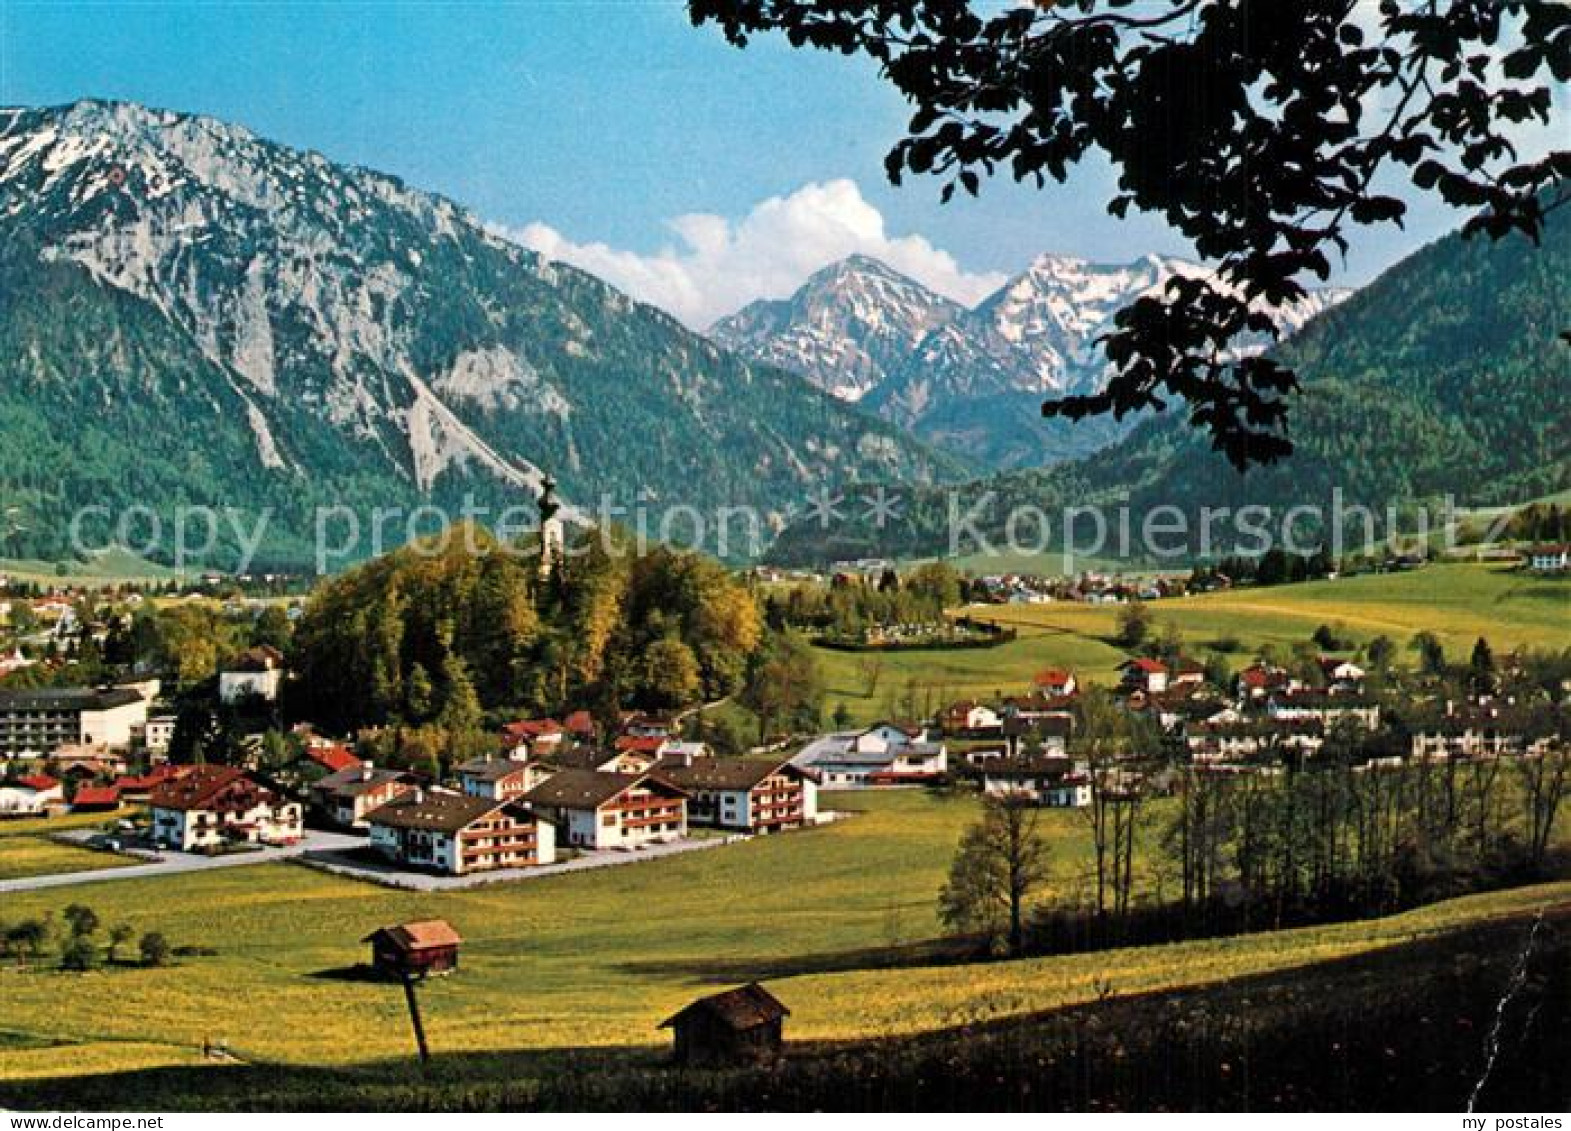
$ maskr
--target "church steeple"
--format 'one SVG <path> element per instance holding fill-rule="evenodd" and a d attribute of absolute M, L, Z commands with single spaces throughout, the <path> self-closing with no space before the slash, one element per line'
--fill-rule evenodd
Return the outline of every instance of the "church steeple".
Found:
<path fill-rule="evenodd" d="M 540 544 L 541 552 L 539 570 L 541 578 L 547 577 L 560 563 L 563 553 L 564 537 L 562 520 L 556 516 L 561 508 L 555 493 L 557 482 L 549 473 L 542 478 L 540 494 L 537 499 L 540 519 Z"/>

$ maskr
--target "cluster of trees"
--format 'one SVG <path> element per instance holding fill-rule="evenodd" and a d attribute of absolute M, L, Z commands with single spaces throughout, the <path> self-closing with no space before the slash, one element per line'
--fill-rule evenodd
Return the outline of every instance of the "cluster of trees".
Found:
<path fill-rule="evenodd" d="M 1280 547 L 1273 547 L 1258 555 L 1230 555 L 1218 561 L 1215 567 L 1196 569 L 1194 577 L 1200 580 L 1222 576 L 1237 584 L 1252 584 L 1260 586 L 1271 586 L 1324 578 L 1336 570 L 1336 561 L 1324 547 L 1308 554 L 1291 553 Z"/>
<path fill-rule="evenodd" d="M 0 958 L 15 961 L 19 966 L 36 965 L 53 954 L 61 969 L 80 972 L 96 969 L 106 961 L 112 965 L 121 962 L 121 952 L 137 937 L 134 928 L 125 923 L 114 923 L 101 938 L 104 923 L 90 906 L 73 903 L 62 911 L 63 925 L 48 914 L 11 923 L 0 922 Z M 167 963 L 172 952 L 166 937 L 154 930 L 142 934 L 137 941 L 136 952 L 143 966 L 160 966 Z"/>
<path fill-rule="evenodd" d="M 1173 772 L 1171 801 L 1154 807 L 1150 779 L 1111 760 L 1092 761 L 1092 804 L 1083 810 L 1091 851 L 1092 869 L 1075 898 L 1048 904 L 1036 900 L 1049 877 L 1050 850 L 1036 805 L 1019 797 L 988 797 L 979 821 L 965 832 L 939 897 L 941 919 L 954 931 L 984 939 L 998 953 L 1089 948 L 1190 938 L 1379 914 L 1489 887 L 1540 878 L 1552 872 L 1553 832 L 1571 788 L 1571 755 L 1562 747 L 1538 757 L 1413 763 L 1357 769 L 1356 740 L 1347 732 L 1333 739 L 1323 765 L 1277 776 L 1215 774 L 1191 767 Z"/>
<path fill-rule="evenodd" d="M 1138 873 L 1135 862 L 1146 812 L 1147 789 L 1139 770 L 1161 754 L 1161 731 L 1149 717 L 1127 712 L 1106 689 L 1090 688 L 1076 700 L 1072 756 L 1090 766 L 1091 804 L 1082 810 L 1090 840 L 1092 906 L 1097 919 L 1126 915 L 1134 902 Z M 982 818 L 964 834 L 939 898 L 940 918 L 954 931 L 984 939 L 995 952 L 1018 955 L 1027 947 L 1029 923 L 1037 911 L 1030 900 L 1049 876 L 1050 849 L 1041 826 L 1040 808 L 1026 797 L 1005 795 L 984 797 Z"/>
<path fill-rule="evenodd" d="M 641 549 L 596 538 L 576 548 L 546 579 L 539 576 L 535 559 L 514 553 L 480 528 L 451 531 L 438 543 L 416 543 L 326 581 L 310 598 L 293 642 L 293 664 L 299 675 L 290 711 L 334 731 L 388 727 L 394 746 L 449 750 L 456 758 L 494 719 L 589 708 L 607 722 L 623 707 L 668 711 L 736 694 L 747 685 L 750 672 L 766 672 L 788 645 L 775 633 L 762 654 L 765 626 L 755 595 L 712 558 L 662 547 Z M 773 718 L 794 709 L 792 700 L 774 702 L 761 692 L 755 697 Z"/>
<path fill-rule="evenodd" d="M 890 625 L 942 625 L 945 612 L 973 596 L 971 582 L 945 563 L 935 562 L 919 566 L 902 575 L 892 568 L 886 569 L 876 579 L 838 573 L 827 588 L 799 584 L 785 592 L 766 594 L 764 612 L 769 623 L 778 628 L 790 627 L 837 639 L 858 640 L 869 630 Z"/>
<path fill-rule="evenodd" d="M 1280 781 L 1254 775 L 1235 777 L 1185 770 L 1162 842 L 1179 887 L 1178 920 L 1185 933 L 1204 933 L 1214 928 L 1213 918 L 1241 922 L 1246 929 L 1351 915 L 1384 913 L 1449 894 L 1544 874 L 1552 829 L 1571 784 L 1571 760 L 1562 748 L 1539 757 L 1408 763 L 1363 769 L 1331 748 L 1324 768 L 1287 774 Z M 1345 755 L 1357 748 L 1354 736 L 1344 733 L 1327 741 Z"/>

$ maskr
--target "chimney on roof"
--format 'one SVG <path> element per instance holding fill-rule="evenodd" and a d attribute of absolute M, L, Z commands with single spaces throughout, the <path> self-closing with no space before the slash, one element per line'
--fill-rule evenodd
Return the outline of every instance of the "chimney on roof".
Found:
<path fill-rule="evenodd" d="M 415 805 L 423 804 L 426 796 L 422 787 L 417 787 L 412 790 L 412 800 Z"/>
<path fill-rule="evenodd" d="M 361 765 L 361 781 L 370 781 L 372 777 L 375 766 L 373 760 L 365 760 Z"/>

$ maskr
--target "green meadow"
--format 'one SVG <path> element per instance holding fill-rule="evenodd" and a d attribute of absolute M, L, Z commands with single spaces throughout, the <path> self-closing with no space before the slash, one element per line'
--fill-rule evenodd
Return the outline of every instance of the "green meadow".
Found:
<path fill-rule="evenodd" d="M 1417 631 L 1434 631 L 1454 661 L 1464 661 L 1478 637 L 1487 637 L 1497 653 L 1516 648 L 1564 648 L 1571 644 L 1571 579 L 1540 578 L 1507 566 L 1466 563 L 1430 566 L 1413 572 L 1357 576 L 1266 588 L 1252 588 L 1152 602 L 1148 606 L 1156 632 L 1174 625 L 1197 658 L 1226 644 L 1228 661 L 1238 667 L 1267 647 L 1304 643 L 1322 623 L 1360 644 L 1384 634 L 1402 649 Z M 977 606 L 962 610 L 968 615 L 1017 629 L 1019 639 L 991 649 L 914 651 L 882 653 L 876 685 L 869 680 L 868 662 L 875 654 L 820 651 L 830 709 L 843 702 L 859 723 L 895 712 L 910 683 L 934 702 L 1024 692 L 1034 674 L 1046 667 L 1068 667 L 1088 682 L 1112 682 L 1126 653 L 1115 645 L 1119 607 L 1059 602 L 1039 605 Z"/>
<path fill-rule="evenodd" d="M 13 820 L 0 823 L 0 880 L 48 874 L 83 871 L 121 866 L 136 862 L 130 858 L 57 841 L 52 835 L 73 829 L 106 826 L 122 814 L 114 813 L 74 814 L 52 818 Z M 0 905 L 0 918 L 4 918 L 4 908 Z"/>
<path fill-rule="evenodd" d="M 420 990 L 432 1045 L 440 1053 L 662 1045 L 658 1022 L 695 996 L 753 978 L 765 980 L 790 1008 L 793 1039 L 861 1038 L 918 1032 L 1121 994 L 1216 982 L 1401 944 L 1469 923 L 1571 902 L 1571 882 L 1459 899 L 1387 919 L 1172 946 L 960 966 L 922 964 L 922 948 L 939 934 L 935 899 L 960 831 L 976 812 L 974 798 L 902 791 L 828 797 L 831 806 L 857 814 L 829 827 L 622 867 L 442 894 L 401 893 L 279 863 L 153 880 L 120 881 L 7 897 L 3 915 L 12 920 L 85 902 L 107 923 L 163 932 L 174 946 L 199 948 L 166 968 L 114 967 L 83 975 L 42 970 L 0 971 L 0 1080 L 81 1075 L 196 1062 L 203 1041 L 223 1042 L 242 1063 L 341 1066 L 406 1057 L 412 1047 L 401 992 L 394 986 L 352 979 L 347 970 L 365 957 L 360 938 L 379 925 L 418 917 L 445 916 L 465 936 L 461 971 Z M 1083 884 L 1086 862 L 1081 814 L 1046 814 L 1056 862 L 1049 898 Z M 915 953 L 916 964 L 895 968 L 889 959 Z"/>

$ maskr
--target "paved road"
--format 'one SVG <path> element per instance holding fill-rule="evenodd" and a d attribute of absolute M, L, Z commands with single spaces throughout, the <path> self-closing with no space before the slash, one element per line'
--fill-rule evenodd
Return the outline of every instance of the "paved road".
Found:
<path fill-rule="evenodd" d="M 749 838 L 744 835 L 693 838 L 672 843 L 651 845 L 636 851 L 608 851 L 590 852 L 556 864 L 524 868 L 501 869 L 458 876 L 441 875 L 400 869 L 388 864 L 369 862 L 360 854 L 347 853 L 340 848 L 326 847 L 308 852 L 302 860 L 306 864 L 337 875 L 407 890 L 428 891 L 459 890 L 494 883 L 535 879 L 563 873 L 624 865 L 722 846 Z M 363 847 L 366 841 L 360 840 L 357 846 Z"/>
<path fill-rule="evenodd" d="M 211 857 L 181 852 L 166 852 L 158 859 L 145 863 L 83 871 L 0 880 L 0 894 L 39 890 L 101 882 L 166 876 L 215 869 L 263 864 L 296 857 L 311 851 L 334 852 L 366 844 L 365 838 L 329 832 L 309 830 L 298 845 L 265 848 L 261 851 Z"/>

